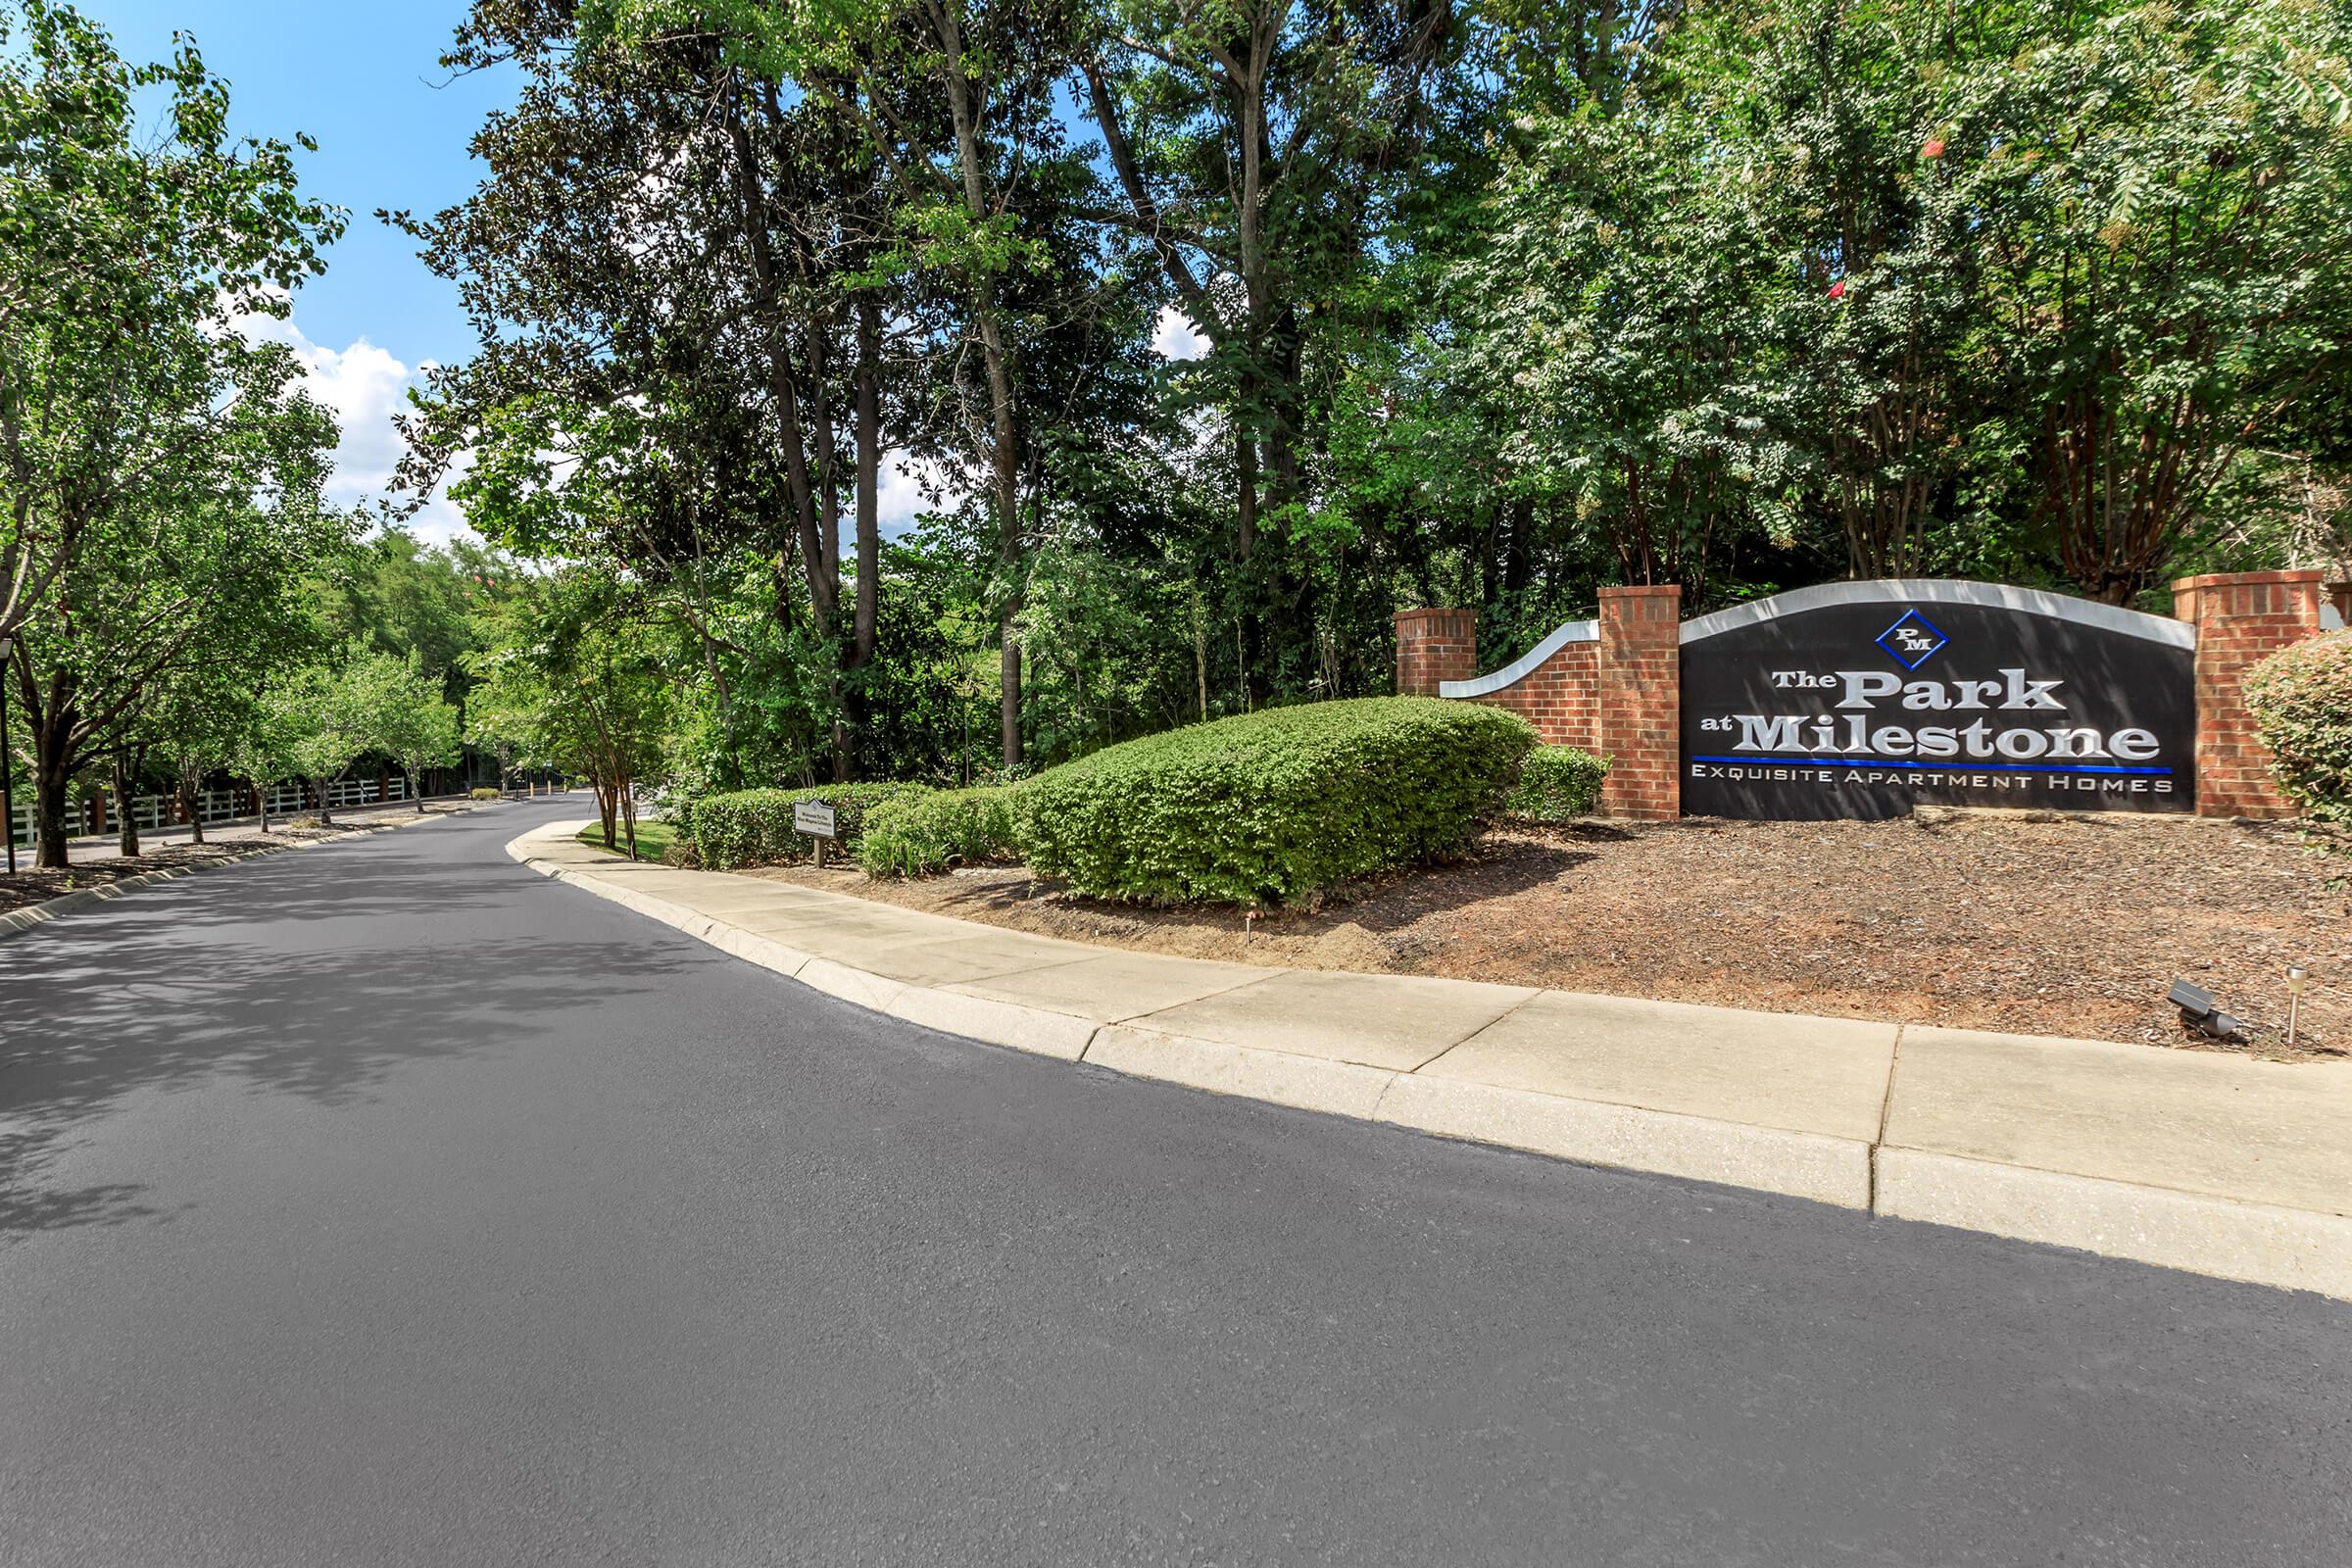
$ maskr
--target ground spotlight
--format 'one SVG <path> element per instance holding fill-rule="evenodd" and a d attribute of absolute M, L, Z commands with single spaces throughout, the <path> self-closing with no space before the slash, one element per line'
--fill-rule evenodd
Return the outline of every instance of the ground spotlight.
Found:
<path fill-rule="evenodd" d="M 2241 1020 L 2218 1008 L 2211 993 L 2184 980 L 2175 980 L 2168 994 L 2168 1000 L 2180 1009 L 2183 1023 L 2197 1029 L 2216 1040 L 2230 1040 L 2242 1037 L 2245 1026 Z"/>

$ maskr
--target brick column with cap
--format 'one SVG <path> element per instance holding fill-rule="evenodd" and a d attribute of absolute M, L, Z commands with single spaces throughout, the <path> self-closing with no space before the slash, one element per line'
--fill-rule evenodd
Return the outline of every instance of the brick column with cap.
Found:
<path fill-rule="evenodd" d="M 1438 696 L 1441 681 L 1467 680 L 1476 675 L 1477 653 L 1475 612 L 1466 609 L 1418 609 L 1396 612 L 1394 617 L 1396 646 L 1396 688 L 1400 695 Z"/>
<path fill-rule="evenodd" d="M 2195 625 L 2198 635 L 2195 662 L 2197 812 L 2207 816 L 2279 817 L 2293 814 L 2294 807 L 2278 792 L 2271 770 L 2271 755 L 2259 740 L 2241 693 L 2244 674 L 2270 653 L 2318 633 L 2324 596 L 2320 570 L 2282 570 L 2189 577 L 2174 582 L 2176 617 Z"/>
<path fill-rule="evenodd" d="M 1600 751 L 1612 760 L 1600 801 L 1603 813 L 1637 819 L 1671 819 L 1681 815 L 1680 587 L 1671 585 L 1602 588 L 1598 594 L 1598 739 Z"/>

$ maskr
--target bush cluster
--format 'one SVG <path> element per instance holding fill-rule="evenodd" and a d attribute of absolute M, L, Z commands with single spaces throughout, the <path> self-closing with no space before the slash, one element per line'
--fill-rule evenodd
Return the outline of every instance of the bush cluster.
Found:
<path fill-rule="evenodd" d="M 1088 895 L 1136 901 L 1275 903 L 1415 859 L 1462 842 L 1480 815 L 1496 808 L 1537 734 L 1525 720 L 1494 708 L 1430 698 L 1402 697 L 1330 702 L 1239 715 L 1128 742 L 1040 774 L 1022 784 L 1014 835 L 1029 865 Z"/>
<path fill-rule="evenodd" d="M 476 787 L 469 790 L 468 799 L 475 802 L 497 801 L 504 798 L 504 791 L 495 787 Z"/>
<path fill-rule="evenodd" d="M 907 876 L 928 874 L 1014 853 L 1016 789 L 1013 785 L 904 795 L 878 805 L 867 816 L 858 851 L 860 863 L 871 876 Z"/>
<path fill-rule="evenodd" d="M 869 812 L 883 802 L 931 793 L 926 785 L 863 781 L 792 790 L 760 789 L 714 794 L 677 801 L 667 809 L 667 819 L 698 864 L 713 870 L 795 861 L 811 857 L 814 842 L 793 829 L 794 806 L 802 801 L 825 801 L 836 808 L 836 846 L 854 853 Z"/>
<path fill-rule="evenodd" d="M 2296 643 L 2266 658 L 2248 673 L 2241 688 L 2261 739 L 2273 754 L 2273 772 L 2282 792 L 2314 819 L 2352 822 L 2352 631 L 2341 631 Z"/>
<path fill-rule="evenodd" d="M 1609 769 L 1609 760 L 1564 745 L 1540 745 L 1527 755 L 1508 798 L 1508 808 L 1513 814 L 1540 820 L 1562 820 L 1591 814 L 1597 805 L 1603 781 Z"/>

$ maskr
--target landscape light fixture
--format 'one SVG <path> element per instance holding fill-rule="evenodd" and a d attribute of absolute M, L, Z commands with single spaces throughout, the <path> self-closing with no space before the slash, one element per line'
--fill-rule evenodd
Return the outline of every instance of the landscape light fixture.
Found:
<path fill-rule="evenodd" d="M 2290 1052 L 2294 1047 L 2298 1030 L 2300 998 L 2308 982 L 2308 969 L 2301 965 L 2291 965 L 2284 971 L 2290 998 L 2290 1008 L 2287 1035 L 2287 1045 Z"/>
<path fill-rule="evenodd" d="M 2197 1029 L 2213 1039 L 2227 1041 L 2242 1037 L 2245 1028 L 2243 1021 L 2218 1008 L 2213 994 L 2184 980 L 2175 980 L 2168 994 L 2168 1000 L 2179 1008 L 2184 1024 Z"/>

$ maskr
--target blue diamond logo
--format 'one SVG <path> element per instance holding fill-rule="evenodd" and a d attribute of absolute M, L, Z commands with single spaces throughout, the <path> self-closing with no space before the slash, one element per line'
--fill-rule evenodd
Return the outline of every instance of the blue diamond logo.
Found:
<path fill-rule="evenodd" d="M 1915 610 L 1909 610 L 1875 640 L 1877 645 L 1910 670 L 1916 670 L 1932 656 L 1945 647 L 1949 639 Z"/>

